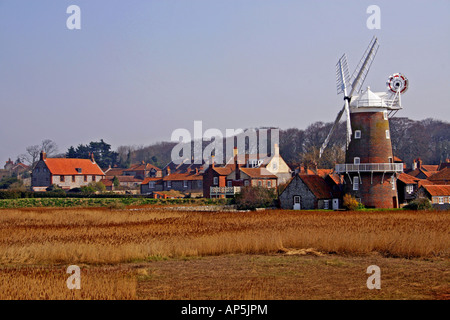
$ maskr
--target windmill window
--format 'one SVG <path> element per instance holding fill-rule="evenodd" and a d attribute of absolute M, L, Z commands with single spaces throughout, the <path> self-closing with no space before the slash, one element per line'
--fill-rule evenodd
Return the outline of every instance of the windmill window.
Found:
<path fill-rule="evenodd" d="M 361 131 L 360 130 L 356 130 L 355 133 L 355 139 L 360 139 L 361 137 Z"/>
<path fill-rule="evenodd" d="M 360 177 L 357 176 L 353 177 L 353 190 L 359 190 L 359 178 Z"/>
<path fill-rule="evenodd" d="M 358 157 L 354 157 L 354 164 L 359 165 L 360 163 L 360 158 Z"/>
<path fill-rule="evenodd" d="M 384 120 L 388 120 L 388 115 L 387 111 L 384 111 L 383 114 Z"/>
<path fill-rule="evenodd" d="M 386 139 L 390 139 L 390 134 L 389 130 L 386 130 Z"/>
<path fill-rule="evenodd" d="M 214 177 L 213 179 L 213 183 L 214 185 L 218 185 L 218 177 Z"/>

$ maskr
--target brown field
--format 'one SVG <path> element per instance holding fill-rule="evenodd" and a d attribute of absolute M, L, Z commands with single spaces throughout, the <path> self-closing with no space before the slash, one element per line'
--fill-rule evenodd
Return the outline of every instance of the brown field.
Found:
<path fill-rule="evenodd" d="M 342 212 L 269 210 L 254 212 L 208 212 L 175 210 L 162 207 L 148 207 L 134 210 L 89 209 L 30 209 L 0 210 L 0 299 L 343 299 L 448 299 L 450 292 L 449 268 L 450 254 L 450 212 L 379 211 Z M 383 286 L 381 290 L 367 290 L 365 269 L 372 263 L 381 267 Z M 68 265 L 79 265 L 82 269 L 82 290 L 68 290 L 65 282 L 69 275 L 65 271 Z"/>

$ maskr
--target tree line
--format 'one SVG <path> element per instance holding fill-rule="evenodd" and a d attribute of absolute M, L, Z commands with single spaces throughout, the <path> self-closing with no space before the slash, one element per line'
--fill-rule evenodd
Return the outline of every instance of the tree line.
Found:
<path fill-rule="evenodd" d="M 33 166 L 39 159 L 39 154 L 42 149 L 50 156 L 55 156 L 71 158 L 88 158 L 92 152 L 96 161 L 102 169 L 115 166 L 126 168 L 135 163 L 147 162 L 163 169 L 171 160 L 171 151 L 177 143 L 173 142 L 160 142 L 145 146 L 127 145 L 119 146 L 116 151 L 112 150 L 110 145 L 103 140 L 91 142 L 85 145 L 81 144 L 75 147 L 71 146 L 65 153 L 57 154 L 58 147 L 53 141 L 46 139 L 39 145 L 27 147 L 25 153 L 19 156 L 18 160 Z M 450 123 L 432 118 L 418 121 L 402 117 L 390 119 L 391 138 L 394 155 L 401 159 L 410 167 L 413 160 L 420 157 L 424 164 L 438 164 L 450 157 Z M 309 125 L 306 129 L 292 128 L 279 130 L 279 140 L 280 154 L 291 168 L 306 164 L 320 168 L 333 168 L 336 163 L 343 163 L 345 160 L 346 124 L 342 121 L 336 129 L 323 155 L 319 159 L 319 149 L 330 131 L 332 124 L 319 121 Z M 202 141 L 203 148 L 211 142 Z M 223 141 L 224 149 L 227 142 Z"/>

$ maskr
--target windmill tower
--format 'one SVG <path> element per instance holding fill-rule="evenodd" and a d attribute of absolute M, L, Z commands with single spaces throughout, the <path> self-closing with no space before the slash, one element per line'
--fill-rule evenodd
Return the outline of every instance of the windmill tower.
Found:
<path fill-rule="evenodd" d="M 338 94 L 344 93 L 344 105 L 337 117 L 330 132 L 320 150 L 320 157 L 344 112 L 346 116 L 346 155 L 345 164 L 336 164 L 336 172 L 344 177 L 344 192 L 357 198 L 365 207 L 388 208 L 398 207 L 398 199 L 396 187 L 396 175 L 403 172 L 403 163 L 394 163 L 388 119 L 401 109 L 401 95 L 408 89 L 408 80 L 402 75 L 397 73 L 389 77 L 387 84 L 388 92 L 374 92 L 368 87 L 361 91 L 362 86 L 379 47 L 377 38 L 374 37 L 368 47 L 352 76 L 349 77 L 346 55 L 342 56 L 336 67 Z"/>

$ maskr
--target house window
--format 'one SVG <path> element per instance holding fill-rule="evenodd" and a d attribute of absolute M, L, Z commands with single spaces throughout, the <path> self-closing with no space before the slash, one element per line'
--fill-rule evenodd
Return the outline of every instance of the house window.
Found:
<path fill-rule="evenodd" d="M 72 182 L 74 183 L 76 179 L 75 175 L 73 175 L 72 178 Z"/>
<path fill-rule="evenodd" d="M 360 139 L 361 137 L 361 131 L 360 130 L 356 130 L 355 133 L 355 139 Z"/>
<path fill-rule="evenodd" d="M 294 204 L 300 204 L 300 196 L 294 196 Z"/>
<path fill-rule="evenodd" d="M 202 188 L 202 182 L 203 181 L 199 180 L 197 182 L 198 187 L 201 188 Z"/>
<path fill-rule="evenodd" d="M 151 189 L 155 188 L 155 182 L 154 181 L 150 181 L 149 184 L 149 188 L 153 188 Z"/>
<path fill-rule="evenodd" d="M 84 175 L 84 182 L 87 182 L 87 177 L 88 176 Z"/>
<path fill-rule="evenodd" d="M 438 197 L 438 203 L 440 204 L 444 204 L 444 198 L 442 197 Z"/>
<path fill-rule="evenodd" d="M 390 134 L 389 130 L 386 130 L 386 139 L 390 139 Z"/>
<path fill-rule="evenodd" d="M 37 168 L 35 169 L 36 173 L 39 173 L 39 168 Z"/>
<path fill-rule="evenodd" d="M 359 190 L 359 178 L 358 176 L 354 176 L 353 179 L 353 190 Z"/>
<path fill-rule="evenodd" d="M 406 185 L 406 192 L 409 194 L 413 193 L 413 185 Z"/>
<path fill-rule="evenodd" d="M 167 181 L 167 188 L 169 188 L 170 190 L 171 186 L 171 181 Z"/>
<path fill-rule="evenodd" d="M 329 200 L 324 200 L 324 209 L 328 210 L 329 208 Z"/>
<path fill-rule="evenodd" d="M 244 181 L 244 186 L 249 186 L 249 181 L 247 180 Z"/>
<path fill-rule="evenodd" d="M 95 182 L 96 180 L 96 176 L 92 176 L 92 181 Z"/>
<path fill-rule="evenodd" d="M 214 177 L 213 180 L 213 185 L 218 185 L 218 177 Z"/>
<path fill-rule="evenodd" d="M 389 112 L 385 111 L 384 110 L 383 115 L 384 120 L 388 120 L 388 113 Z"/>
<path fill-rule="evenodd" d="M 267 182 L 267 187 L 270 188 L 271 188 L 271 182 L 269 179 Z"/>
<path fill-rule="evenodd" d="M 186 188 L 188 187 L 188 183 L 185 179 L 183 182 L 183 187 Z"/>
<path fill-rule="evenodd" d="M 358 157 L 354 157 L 354 164 L 359 165 L 360 163 L 360 158 Z"/>
<path fill-rule="evenodd" d="M 232 181 L 227 181 L 227 187 L 232 187 Z"/>
<path fill-rule="evenodd" d="M 60 182 L 64 182 L 65 180 L 65 176 L 60 176 Z"/>
<path fill-rule="evenodd" d="M 260 186 L 262 186 L 262 181 L 260 179 L 258 182 L 258 186 L 262 187 Z"/>
<path fill-rule="evenodd" d="M 275 161 L 272 165 L 273 170 L 277 170 L 277 166 L 278 167 L 276 162 Z"/>

